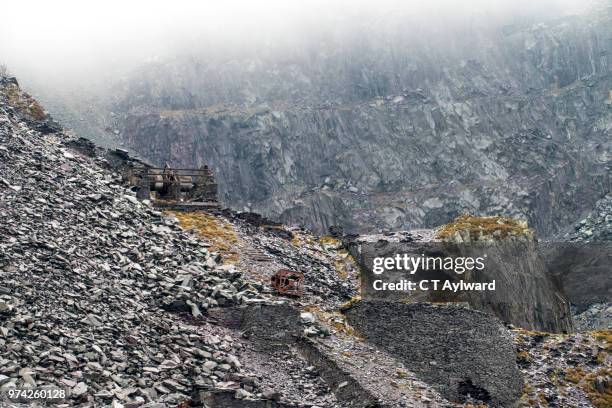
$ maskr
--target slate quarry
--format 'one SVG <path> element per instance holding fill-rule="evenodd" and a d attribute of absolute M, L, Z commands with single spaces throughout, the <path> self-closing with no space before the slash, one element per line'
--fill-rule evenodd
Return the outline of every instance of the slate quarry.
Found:
<path fill-rule="evenodd" d="M 454 305 L 458 316 L 473 316 L 477 331 L 455 319 L 448 323 L 434 305 L 392 305 L 403 310 L 424 310 L 425 322 L 413 316 L 419 337 L 407 332 L 402 320 L 390 320 L 387 332 L 402 335 L 409 344 L 434 336 L 433 324 L 470 340 L 468 354 L 482 358 L 457 360 L 453 368 L 462 375 L 460 383 L 441 380 L 435 366 L 418 364 L 380 343 L 370 320 L 355 315 L 340 306 L 347 301 L 357 310 L 373 306 L 356 301 L 358 268 L 338 239 L 316 236 L 305 230 L 272 223 L 254 214 L 224 210 L 214 214 L 190 214 L 193 219 L 222 225 L 231 241 L 225 248 L 217 239 L 223 231 L 219 226 L 211 235 L 185 224 L 185 217 L 157 211 L 148 201 L 141 201 L 113 167 L 114 155 L 96 147 L 82 148 L 83 143 L 66 132 L 12 78 L 0 77 L 0 352 L 0 392 L 14 386 L 60 386 L 70 394 L 58 407 L 167 408 L 178 406 L 280 408 L 453 407 L 484 402 L 530 406 L 530 398 L 545 398 L 560 407 L 593 406 L 607 393 L 610 358 L 605 333 L 551 336 L 541 348 L 541 334 L 506 328 L 494 316 Z M 304 271 L 307 291 L 300 299 L 280 297 L 271 290 L 268 279 L 278 267 Z M 504 352 L 490 355 L 490 341 L 497 337 Z M 510 334 L 525 355 L 515 354 Z M 530 360 L 516 367 L 517 357 Z M 444 344 L 427 352 L 444 351 Z M 582 370 L 578 379 L 570 369 Z M 464 377 L 476 365 L 473 377 Z M 527 384 L 521 395 L 521 377 Z M 495 334 L 483 339 L 477 333 Z"/>

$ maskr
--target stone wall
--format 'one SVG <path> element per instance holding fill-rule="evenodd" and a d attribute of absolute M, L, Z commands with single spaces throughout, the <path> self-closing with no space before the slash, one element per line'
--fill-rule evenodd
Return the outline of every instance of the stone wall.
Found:
<path fill-rule="evenodd" d="M 460 402 L 466 401 L 468 394 L 488 403 L 492 406 L 511 407 L 516 403 L 522 392 L 522 378 L 516 364 L 516 353 L 509 333 L 496 317 L 482 312 L 456 306 L 378 302 L 359 302 L 345 311 L 349 323 L 364 336 L 365 340 L 382 349 L 401 360 L 423 380 L 435 387 L 446 398 Z"/>

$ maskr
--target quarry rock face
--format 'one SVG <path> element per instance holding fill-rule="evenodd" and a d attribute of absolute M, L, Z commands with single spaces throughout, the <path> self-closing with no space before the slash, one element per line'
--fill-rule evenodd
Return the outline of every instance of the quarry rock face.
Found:
<path fill-rule="evenodd" d="M 570 302 L 582 311 L 592 304 L 597 303 L 610 302 L 612 298 L 612 283 L 611 279 L 612 267 L 612 242 L 573 242 L 569 243 L 543 243 L 541 246 L 550 274 L 559 281 Z"/>
<path fill-rule="evenodd" d="M 560 277 L 572 297 L 572 303 L 581 306 L 595 302 L 610 301 L 612 297 L 612 283 L 609 278 L 612 266 L 612 194 L 608 194 L 596 203 L 595 207 L 586 217 L 575 224 L 573 231 L 565 235 L 562 239 L 571 241 L 560 245 L 563 251 L 557 250 L 551 258 L 551 267 Z M 588 285 L 581 289 L 575 285 Z"/>
<path fill-rule="evenodd" d="M 597 202 L 589 215 L 575 224 L 573 230 L 566 234 L 558 241 L 545 242 L 541 244 L 542 252 L 550 272 L 559 282 L 574 308 L 577 330 L 608 329 L 612 326 L 612 197 L 610 193 Z"/>
<path fill-rule="evenodd" d="M 348 308 L 345 313 L 351 325 L 363 335 L 366 341 L 375 345 L 410 365 L 411 369 L 423 379 L 433 384 L 441 394 L 453 401 L 462 402 L 470 395 L 494 406 L 507 407 L 514 406 L 521 394 L 523 384 L 521 375 L 513 358 L 515 350 L 508 332 L 496 318 L 489 314 L 457 306 L 371 302 L 362 301 Z"/>
<path fill-rule="evenodd" d="M 351 253 L 362 269 L 361 296 L 374 300 L 393 300 L 401 302 L 445 302 L 466 303 L 475 309 L 488 312 L 498 317 L 503 322 L 528 329 L 561 333 L 573 331 L 569 301 L 558 281 L 550 274 L 537 242 L 530 236 L 518 236 L 503 238 L 482 236 L 480 241 L 469 242 L 469 236 L 462 242 L 445 242 L 437 239 L 435 230 L 418 230 L 409 232 L 359 236 L 348 243 Z M 431 268 L 421 267 L 413 273 L 400 269 L 385 270 L 382 274 L 372 273 L 374 258 L 392 258 L 398 255 L 417 258 L 428 257 L 436 259 L 481 258 L 484 268 L 458 272 L 441 268 L 441 264 Z M 420 289 L 405 291 L 373 290 L 374 281 L 397 282 L 404 280 L 431 282 L 436 279 L 441 281 L 439 290 L 434 290 L 428 282 L 426 291 Z M 495 282 L 494 290 L 463 290 L 453 291 L 441 288 L 444 282 L 458 285 L 464 282 L 489 284 Z"/>
<path fill-rule="evenodd" d="M 242 60 L 180 59 L 146 66 L 133 78 L 116 84 L 111 105 L 122 141 L 157 164 L 167 161 L 186 167 L 210 162 L 219 180 L 221 201 L 237 209 L 248 208 L 287 223 L 306 225 L 321 233 L 332 225 L 342 225 L 350 232 L 372 232 L 381 229 L 404 229 L 442 225 L 462 212 L 526 217 L 542 237 L 558 233 L 592 208 L 594 203 L 610 191 L 610 145 L 612 124 L 612 51 L 610 15 L 606 9 L 595 14 L 542 22 L 517 24 L 498 29 L 481 29 L 455 35 L 434 34 L 414 23 L 416 34 L 410 31 L 412 21 L 389 21 L 389 35 L 382 40 L 376 29 L 366 26 L 361 34 L 350 33 L 340 39 L 330 34 L 331 44 L 312 52 L 295 52 L 294 59 L 281 62 L 252 55 Z"/>

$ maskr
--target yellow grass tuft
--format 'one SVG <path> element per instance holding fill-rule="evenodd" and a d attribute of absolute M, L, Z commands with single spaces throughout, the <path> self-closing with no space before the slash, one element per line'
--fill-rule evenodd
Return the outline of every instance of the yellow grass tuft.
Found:
<path fill-rule="evenodd" d="M 437 232 L 437 238 L 444 240 L 448 240 L 452 239 L 458 234 L 463 238 L 468 236 L 472 240 L 477 240 L 483 237 L 494 237 L 498 239 L 503 239 L 512 236 L 526 236 L 533 239 L 534 234 L 533 230 L 528 227 L 526 222 L 502 216 L 486 216 L 481 217 L 468 215 L 462 215 L 452 222 L 441 227 Z"/>
<path fill-rule="evenodd" d="M 608 367 L 600 368 L 594 371 L 589 372 L 582 367 L 571 367 L 566 370 L 565 375 L 566 380 L 580 387 L 587 395 L 595 407 L 600 408 L 605 408 L 612 407 L 612 369 Z M 600 381 L 599 385 L 596 384 Z"/>
<path fill-rule="evenodd" d="M 517 363 L 527 365 L 531 363 L 533 359 L 532 358 L 527 351 L 522 351 L 518 353 L 517 354 Z"/>
<path fill-rule="evenodd" d="M 601 330 L 590 332 L 591 335 L 598 340 L 603 342 L 604 344 L 604 348 L 608 353 L 612 353 L 612 329 L 607 329 L 605 330 Z"/>
<path fill-rule="evenodd" d="M 13 84 L 8 84 L 3 90 L 7 97 L 8 103 L 19 110 L 23 114 L 37 120 L 43 120 L 46 116 L 43 108 L 39 103 L 26 93 L 23 93 L 17 85 Z"/>
<path fill-rule="evenodd" d="M 345 302 L 340 308 L 341 311 L 347 310 L 356 304 L 361 301 L 361 296 L 359 295 L 352 297 L 349 301 Z"/>
<path fill-rule="evenodd" d="M 239 253 L 234 249 L 238 241 L 236 232 L 231 224 L 215 216 L 202 212 L 188 212 L 168 211 L 166 213 L 175 217 L 178 219 L 181 227 L 187 230 L 192 230 L 210 242 L 211 246 L 208 250 L 221 254 L 224 262 L 233 264 L 239 262 Z"/>
<path fill-rule="evenodd" d="M 330 328 L 334 329 L 337 334 L 341 334 L 362 340 L 362 336 L 351 326 L 348 323 L 344 315 L 338 311 L 325 311 L 314 305 L 308 305 L 303 310 L 312 313 L 316 316 L 318 321 L 323 322 Z"/>
<path fill-rule="evenodd" d="M 342 247 L 342 241 L 338 239 L 331 236 L 322 236 L 319 240 L 319 242 L 324 248 L 329 249 L 338 249 Z"/>

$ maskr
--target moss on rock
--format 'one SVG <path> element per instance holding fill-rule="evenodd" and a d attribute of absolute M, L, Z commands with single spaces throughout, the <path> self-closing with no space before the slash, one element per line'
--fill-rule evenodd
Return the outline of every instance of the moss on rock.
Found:
<path fill-rule="evenodd" d="M 436 237 L 444 241 L 454 241 L 458 242 L 506 239 L 510 237 L 524 237 L 530 239 L 534 239 L 534 231 L 530 229 L 525 221 L 517 220 L 509 217 L 499 216 L 480 216 L 462 215 L 452 222 L 441 227 L 437 230 Z"/>

